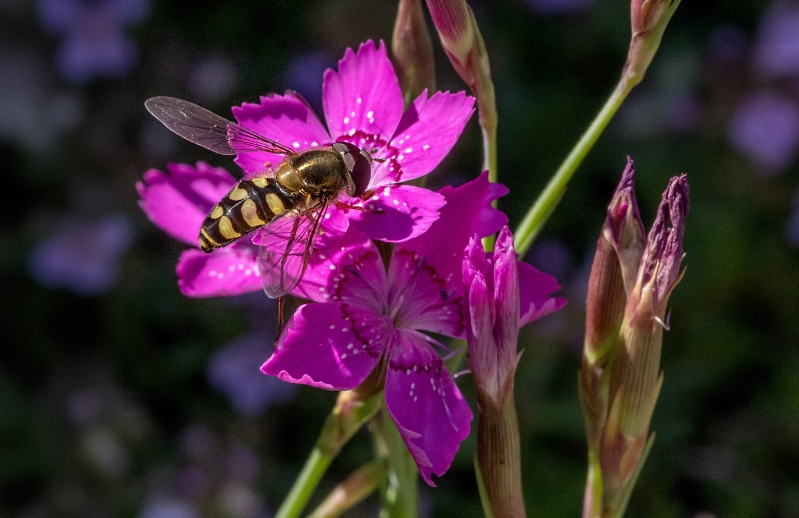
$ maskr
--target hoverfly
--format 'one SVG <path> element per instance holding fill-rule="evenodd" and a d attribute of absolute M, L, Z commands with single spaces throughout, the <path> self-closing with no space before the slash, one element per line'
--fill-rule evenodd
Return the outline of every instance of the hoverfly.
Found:
<path fill-rule="evenodd" d="M 209 213 L 200 229 L 199 242 L 201 250 L 209 253 L 217 248 L 226 246 L 246 234 L 263 227 L 262 244 L 259 248 L 258 265 L 265 292 L 271 298 L 279 298 L 278 313 L 279 333 L 282 329 L 284 296 L 297 286 L 306 270 L 320 225 L 329 206 L 343 193 L 352 198 L 364 195 L 370 179 L 372 158 L 369 152 L 349 143 L 341 142 L 300 153 L 190 102 L 172 97 L 159 96 L 148 99 L 145 103 L 147 110 L 169 129 L 186 140 L 223 155 L 260 151 L 285 156 L 284 160 L 275 168 L 261 176 L 240 181 Z"/>

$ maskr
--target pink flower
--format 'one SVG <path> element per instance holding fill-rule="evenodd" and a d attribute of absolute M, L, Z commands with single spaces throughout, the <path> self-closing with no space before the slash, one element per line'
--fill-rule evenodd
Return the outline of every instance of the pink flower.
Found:
<path fill-rule="evenodd" d="M 504 186 L 489 183 L 485 172 L 481 177 L 458 188 L 445 187 L 439 192 L 446 201 L 439 218 L 423 236 L 396 245 L 386 268 L 374 243 L 361 232 L 351 229 L 331 252 L 314 258 L 298 290 L 301 295 L 318 302 L 301 306 L 288 323 L 276 346 L 275 354 L 262 366 L 262 371 L 293 383 L 300 383 L 331 390 L 349 390 L 362 383 L 385 355 L 388 361 L 385 383 L 386 406 L 426 482 L 432 486 L 431 474 L 442 475 L 449 467 L 461 441 L 468 436 L 472 413 L 424 331 L 455 337 L 465 337 L 465 312 L 460 271 L 463 251 L 470 235 L 490 235 L 507 222 L 503 214 L 490 206 L 491 201 L 506 193 Z"/>
<path fill-rule="evenodd" d="M 501 403 L 516 367 L 518 331 L 523 325 L 562 308 L 566 304 L 566 299 L 550 296 L 560 288 L 553 277 L 516 258 L 511 230 L 506 226 L 501 229 L 493 254 L 484 252 L 479 236 L 470 239 L 463 261 L 463 281 L 468 302 L 469 322 L 467 329 L 470 357 L 470 366 L 479 390 L 486 393 L 496 405 Z"/>
<path fill-rule="evenodd" d="M 327 130 L 301 97 L 289 94 L 263 96 L 258 104 L 248 103 L 232 108 L 239 125 L 301 152 L 343 141 L 352 143 L 372 153 L 374 160 L 366 193 L 358 199 L 339 199 L 342 204 L 366 209 L 358 210 L 332 205 L 322 226 L 325 243 L 317 242 L 317 250 L 332 244 L 351 226 L 370 238 L 392 242 L 404 242 L 423 234 L 437 218 L 444 199 L 441 194 L 418 187 L 398 183 L 424 176 L 435 168 L 452 147 L 472 113 L 474 99 L 462 93 L 438 92 L 428 99 L 425 91 L 403 114 L 403 101 L 398 80 L 382 42 L 377 48 L 371 41 L 362 44 L 356 53 L 348 49 L 337 71 L 326 70 L 323 86 L 323 100 Z M 174 165 L 169 171 L 180 169 L 181 179 L 173 179 L 153 169 L 145 175 L 145 183 L 138 186 L 144 210 L 153 221 L 173 235 L 195 246 L 204 217 L 235 183 L 234 179 L 220 170 L 198 165 L 198 178 L 191 178 L 190 167 Z M 231 295 L 259 290 L 255 251 L 244 241 L 262 245 L 266 240 L 262 232 L 256 232 L 252 240 L 246 237 L 231 245 L 208 254 L 195 250 L 184 252 L 178 267 L 181 289 L 188 296 Z M 236 161 L 248 179 L 262 174 L 266 169 L 277 167 L 286 157 L 263 152 L 249 152 L 238 154 Z"/>

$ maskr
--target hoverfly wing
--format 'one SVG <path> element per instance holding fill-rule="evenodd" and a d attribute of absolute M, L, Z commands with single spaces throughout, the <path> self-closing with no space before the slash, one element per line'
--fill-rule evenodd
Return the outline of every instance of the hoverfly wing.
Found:
<path fill-rule="evenodd" d="M 256 244 L 259 244 L 258 267 L 266 294 L 271 298 L 277 298 L 290 293 L 300 282 L 307 268 L 313 250 L 314 242 L 320 223 L 327 206 L 326 204 L 307 213 L 288 215 L 276 219 L 263 228 Z"/>
<path fill-rule="evenodd" d="M 170 130 L 187 140 L 222 155 L 234 155 L 241 152 L 262 151 L 275 154 L 286 155 L 295 154 L 290 148 L 256 133 L 193 103 L 173 97 L 161 96 L 148 99 L 144 104 L 147 110 Z"/>

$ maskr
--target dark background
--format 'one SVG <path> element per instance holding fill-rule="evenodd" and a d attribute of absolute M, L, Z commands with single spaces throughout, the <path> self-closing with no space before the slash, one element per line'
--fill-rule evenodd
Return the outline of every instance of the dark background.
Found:
<path fill-rule="evenodd" d="M 138 208 L 135 184 L 147 169 L 200 159 L 236 171 L 233 162 L 175 138 L 145 112 L 142 101 L 153 95 L 181 96 L 230 117 L 230 106 L 291 86 L 319 105 L 322 72 L 342 56 L 345 48 L 369 39 L 390 40 L 396 4 L 380 0 L 226 2 L 202 8 L 189 1 L 102 0 L 3 0 L 0 4 L 0 338 L 0 514 L 9 517 L 114 517 L 170 518 L 270 516 L 290 487 L 336 394 L 287 386 L 257 372 L 274 333 L 274 308 L 261 293 L 233 299 L 190 300 L 178 293 L 174 265 L 183 247 L 153 226 Z M 799 5 L 790 2 L 747 0 L 683 0 L 644 82 L 636 88 L 578 171 L 563 200 L 526 259 L 558 278 L 570 303 L 563 311 L 525 328 L 520 345 L 525 351 L 517 377 L 526 499 L 530 516 L 579 516 L 585 473 L 585 444 L 575 384 L 583 332 L 586 276 L 607 203 L 629 154 L 636 160 L 638 201 L 648 226 L 669 177 L 686 172 L 692 188 L 685 242 L 687 274 L 671 299 L 671 331 L 665 334 L 662 362 L 666 380 L 651 424 L 658 437 L 631 500 L 628 516 L 799 516 L 799 188 Z M 514 226 L 612 90 L 625 57 L 629 32 L 629 4 L 610 0 L 473 1 L 490 57 L 499 113 L 499 177 L 512 191 L 500 203 Z M 475 516 L 481 513 L 472 471 L 473 433 L 436 489 L 421 488 L 423 516 Z M 430 178 L 431 184 L 460 183 L 479 174 L 480 132 L 474 117 L 453 152 Z M 368 436 L 361 432 L 332 465 L 319 495 L 371 457 Z M 434 37 L 439 89 L 464 89 Z M 348 515 L 375 516 L 376 501 L 372 498 Z M 458 382 L 473 403 L 473 381 L 465 375 Z"/>

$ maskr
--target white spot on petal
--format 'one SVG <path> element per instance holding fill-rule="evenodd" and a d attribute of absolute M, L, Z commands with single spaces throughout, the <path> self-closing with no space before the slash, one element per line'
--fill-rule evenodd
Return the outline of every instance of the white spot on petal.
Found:
<path fill-rule="evenodd" d="M 367 112 L 366 117 L 372 119 L 374 115 L 374 112 L 371 110 Z"/>
<path fill-rule="evenodd" d="M 410 153 L 414 150 L 410 147 L 406 148 L 404 152 L 407 154 L 408 153 Z"/>
<path fill-rule="evenodd" d="M 423 150 L 428 150 L 430 146 L 425 144 L 424 146 L 423 144 Z"/>
<path fill-rule="evenodd" d="M 343 120 L 344 124 L 349 124 L 349 120 L 350 121 L 349 117 L 345 117 Z"/>
<path fill-rule="evenodd" d="M 300 146 L 299 142 L 296 141 L 292 143 L 292 146 L 295 148 L 299 148 Z"/>

